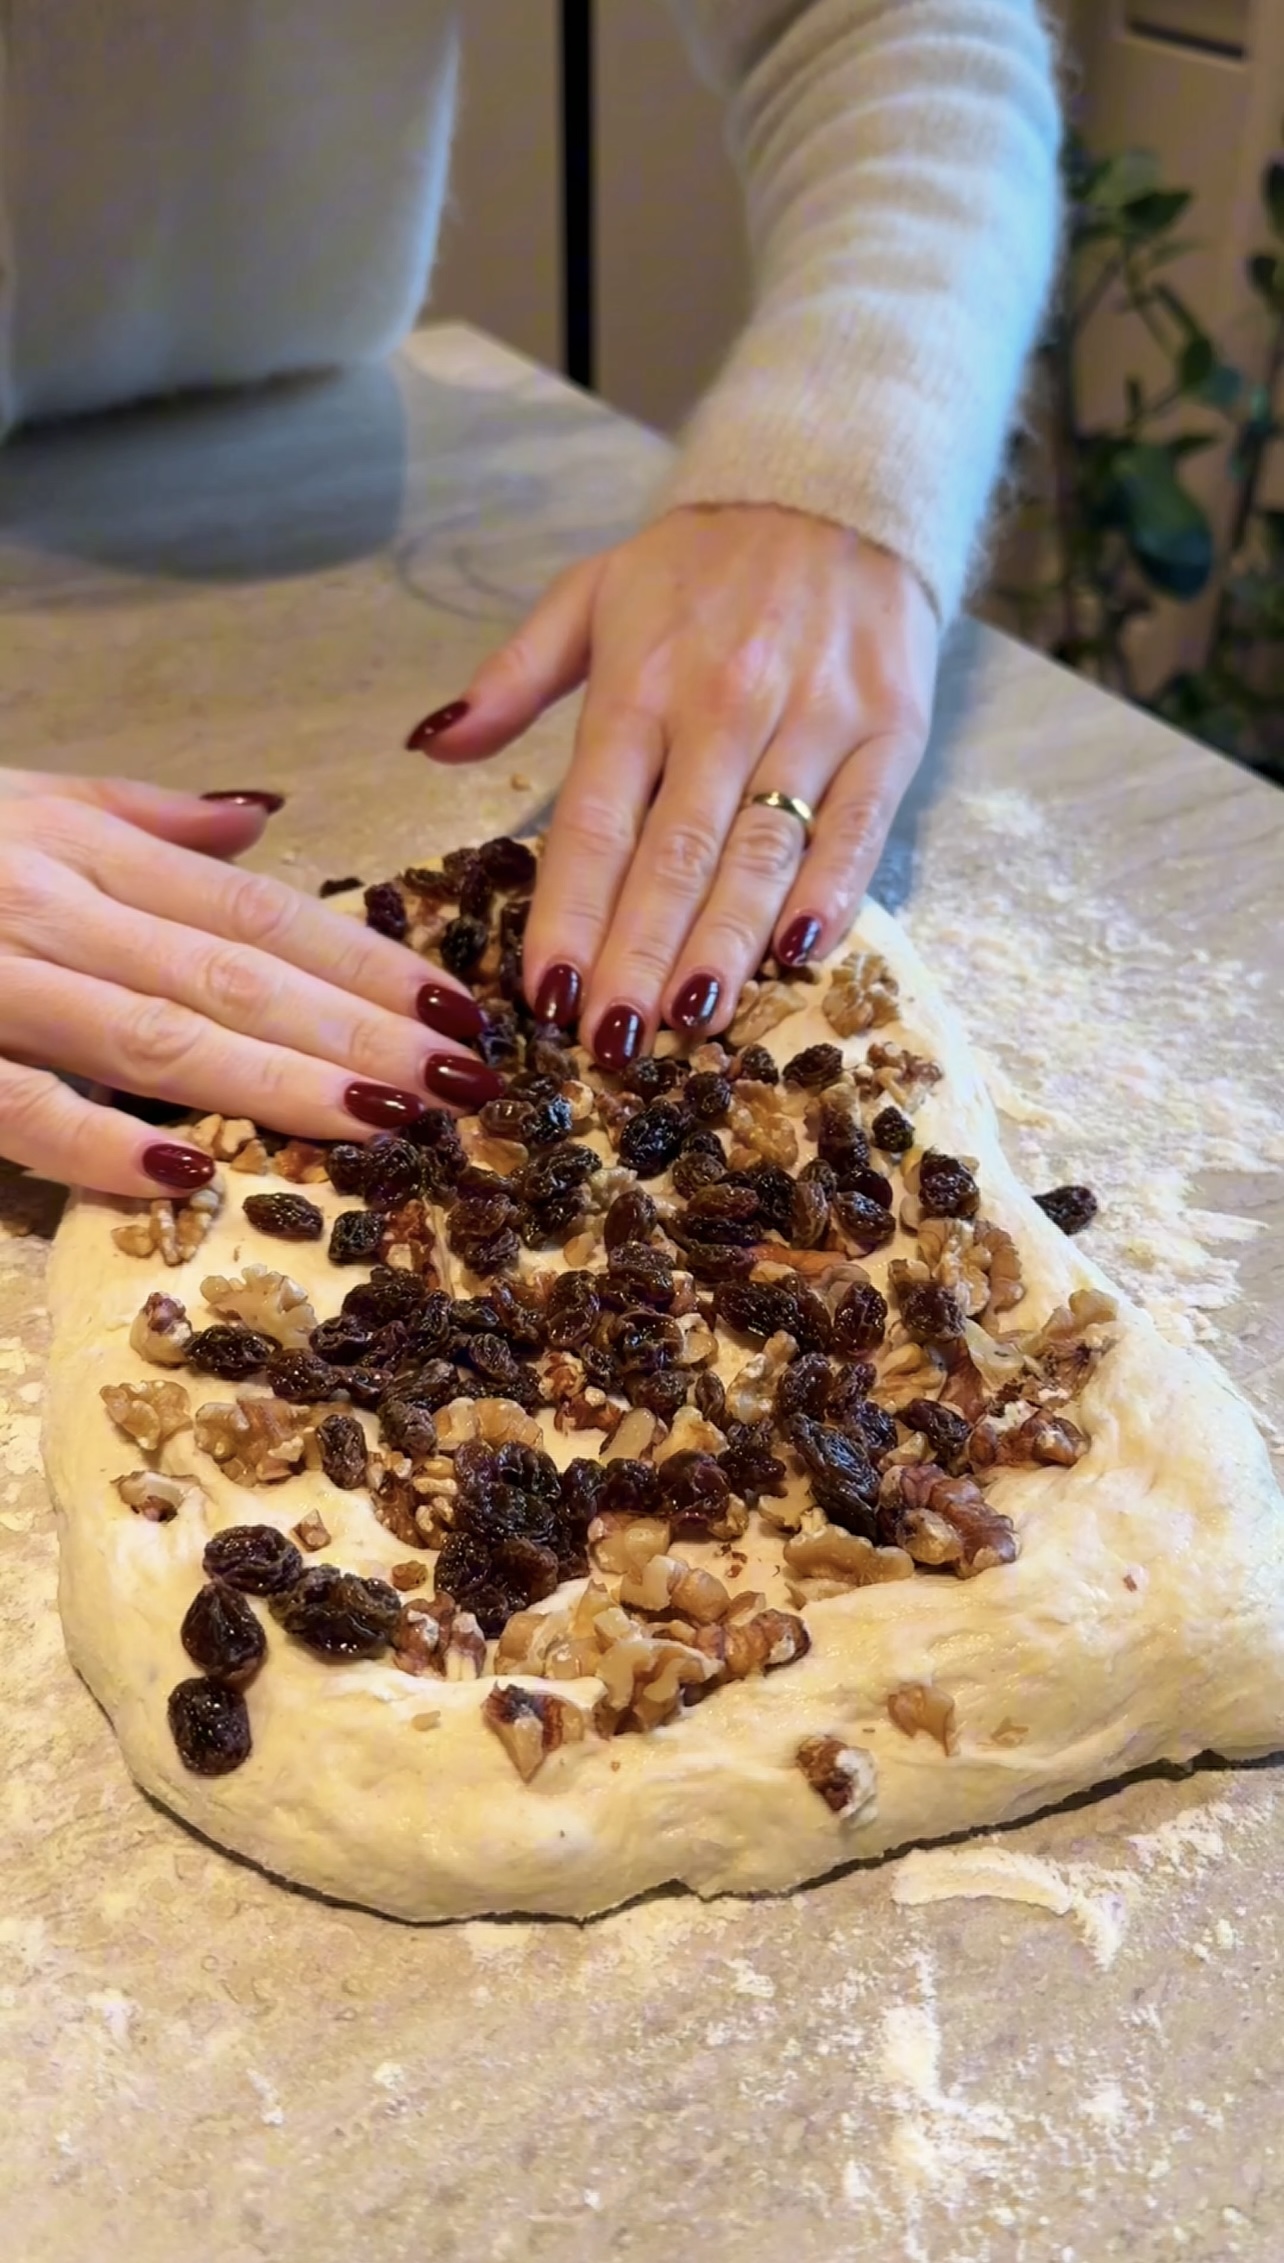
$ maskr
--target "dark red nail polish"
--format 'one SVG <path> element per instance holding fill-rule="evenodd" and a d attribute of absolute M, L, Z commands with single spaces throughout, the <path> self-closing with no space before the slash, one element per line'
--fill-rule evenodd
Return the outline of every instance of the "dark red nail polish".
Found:
<path fill-rule="evenodd" d="M 168 1189 L 189 1192 L 208 1184 L 215 1174 L 215 1163 L 210 1156 L 198 1149 L 167 1142 L 149 1145 L 143 1152 L 140 1165 L 146 1175 Z"/>
<path fill-rule="evenodd" d="M 640 1014 L 630 1006 L 620 1004 L 609 1008 L 598 1023 L 592 1042 L 593 1052 L 601 1065 L 618 1073 L 628 1067 L 637 1054 L 644 1032 L 644 1023 Z"/>
<path fill-rule="evenodd" d="M 479 1037 L 487 1026 L 485 1013 L 467 994 L 435 981 L 422 985 L 417 995 L 416 1008 L 419 1018 L 430 1028 L 459 1042 L 468 1043 Z"/>
<path fill-rule="evenodd" d="M 565 962 L 556 962 L 548 967 L 539 986 L 534 1009 L 537 1020 L 564 1028 L 570 1027 L 577 1016 L 582 995 L 582 977 L 576 968 Z"/>
<path fill-rule="evenodd" d="M 474 1112 L 493 1099 L 499 1098 L 505 1090 L 502 1079 L 479 1061 L 462 1056 L 440 1054 L 429 1056 L 422 1071 L 425 1087 L 438 1098 L 467 1112 Z"/>
<path fill-rule="evenodd" d="M 777 945 L 775 954 L 780 964 L 790 967 L 800 966 L 807 960 L 818 942 L 822 932 L 822 922 L 813 915 L 799 915 L 789 924 Z"/>
<path fill-rule="evenodd" d="M 425 1103 L 415 1095 L 376 1083 L 359 1081 L 348 1084 L 342 1101 L 348 1113 L 361 1122 L 380 1130 L 396 1130 L 426 1113 Z"/>
<path fill-rule="evenodd" d="M 460 722 L 469 713 L 469 702 L 457 699 L 432 712 L 416 725 L 405 742 L 408 751 L 423 751 L 437 738 Z"/>
<path fill-rule="evenodd" d="M 672 1027 L 690 1035 L 708 1022 L 716 1010 L 721 992 L 721 985 L 716 977 L 707 973 L 697 973 L 685 983 L 674 999 L 669 1017 Z"/>
<path fill-rule="evenodd" d="M 200 798 L 213 802 L 229 803 L 241 807 L 251 807 L 259 809 L 270 815 L 279 812 L 284 806 L 286 797 L 273 791 L 253 789 L 219 789 L 203 792 Z"/>

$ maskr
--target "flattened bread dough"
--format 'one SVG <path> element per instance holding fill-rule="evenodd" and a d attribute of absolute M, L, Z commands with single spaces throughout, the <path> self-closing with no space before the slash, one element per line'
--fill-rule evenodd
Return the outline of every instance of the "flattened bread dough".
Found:
<path fill-rule="evenodd" d="M 1284 1742 L 1284 1505 L 1248 1408 L 1206 1357 L 1173 1349 L 1119 1293 L 1116 1338 L 1074 1411 L 1092 1442 L 1076 1467 L 1003 1471 L 986 1495 L 1019 1528 L 1020 1560 L 969 1580 L 924 1575 L 807 1605 L 811 1653 L 785 1670 L 718 1688 L 685 1716 L 646 1735 L 590 1736 L 555 1751 L 528 1785 L 480 1716 L 485 1684 L 411 1678 L 388 1662 L 326 1663 L 267 1623 L 269 1661 L 249 1691 L 255 1749 L 235 1774 L 208 1780 L 183 1768 L 166 1726 L 166 1694 L 192 1670 L 178 1639 L 210 1532 L 233 1523 L 269 1522 L 287 1529 L 316 1507 L 334 1539 L 320 1560 L 383 1573 L 407 1551 L 374 1522 L 366 1495 L 341 1493 L 319 1474 L 245 1491 L 179 1436 L 162 1466 L 198 1469 L 209 1509 L 158 1526 L 129 1512 L 111 1482 L 142 1457 L 114 1429 L 98 1396 L 101 1384 L 159 1376 L 129 1348 L 129 1328 L 147 1292 L 163 1287 L 204 1324 L 199 1282 L 250 1260 L 277 1265 L 303 1283 L 324 1315 L 338 1304 L 324 1243 L 270 1245 L 244 1225 L 240 1199 L 283 1182 L 231 1175 L 223 1214 L 193 1259 L 166 1272 L 117 1251 L 109 1233 L 131 1206 L 82 1195 L 72 1201 L 54 1249 L 51 1291 L 56 1329 L 44 1448 L 61 1530 L 60 1605 L 71 1658 L 107 1711 L 137 1782 L 207 1835 L 289 1880 L 411 1920 L 517 1910 L 587 1916 L 673 1879 L 704 1893 L 789 1888 L 854 1859 L 1018 1817 L 1153 1761 L 1263 1756 Z M 1075 1289 L 1111 1287 L 1020 1187 L 1004 1157 L 992 1108 L 953 1017 L 902 932 L 879 908 L 866 905 L 855 940 L 885 955 L 901 985 L 900 1021 L 871 1033 L 933 1057 L 945 1072 L 915 1118 L 919 1142 L 978 1159 L 983 1211 L 1014 1235 L 1028 1292 L 1003 1327 L 1035 1326 Z M 832 1813 L 795 1764 L 800 1742 L 829 1734 L 871 1757 L 876 1800 L 846 1820 Z M 956 1749 L 892 1725 L 887 1695 L 909 1682 L 933 1683 L 955 1700 Z M 779 1059 L 832 1036 L 816 990 L 769 1042 Z M 562 1461 L 597 1444 L 583 1435 L 549 1442 Z M 551 1685 L 591 1710 L 598 1684 Z M 326 1186 L 306 1187 L 329 1216 L 346 1204 Z M 866 1265 L 880 1282 L 905 1237 Z M 862 1059 L 869 1035 L 845 1043 L 847 1059 Z"/>

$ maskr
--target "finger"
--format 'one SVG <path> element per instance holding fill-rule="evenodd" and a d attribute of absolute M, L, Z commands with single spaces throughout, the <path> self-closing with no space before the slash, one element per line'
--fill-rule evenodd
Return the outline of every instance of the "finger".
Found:
<path fill-rule="evenodd" d="M 661 718 L 643 708 L 619 703 L 607 692 L 590 689 L 582 714 L 570 771 L 559 795 L 543 855 L 524 940 L 525 985 L 538 1019 L 566 1024 L 579 1012 L 584 984 L 596 961 L 644 823 L 648 804 L 664 766 L 666 742 Z M 619 1020 L 602 1044 L 593 1038 L 598 1058 L 614 1069 L 624 1066 L 640 1046 L 644 1025 L 634 1006 L 622 1000 Z"/>
<path fill-rule="evenodd" d="M 775 953 L 783 965 L 797 966 L 836 947 L 851 926 L 879 860 L 897 808 L 922 754 L 922 734 L 890 731 L 869 739 L 844 762 L 820 807 L 813 843 L 798 873 L 776 925 Z"/>
<path fill-rule="evenodd" d="M 441 1076 L 439 1062 L 455 1054 L 464 1062 L 474 1059 L 446 1035 L 430 1050 L 420 1023 L 369 1004 L 349 992 L 245 944 L 223 942 L 198 929 L 123 907 L 74 874 L 37 858 L 29 867 L 26 912 L 9 918 L 9 940 L 24 956 L 115 983 L 137 993 L 172 999 L 228 1029 L 344 1067 L 351 1075 L 415 1090 Z M 470 999 L 463 1000 L 472 1013 L 474 1037 L 483 1026 L 482 1010 Z M 45 876 L 42 913 L 33 909 Z"/>
<path fill-rule="evenodd" d="M 775 917 L 801 862 L 805 839 L 803 826 L 793 814 L 749 802 L 740 809 L 730 830 L 715 883 L 685 943 L 680 964 L 672 980 L 667 1019 L 684 1034 L 717 1034 L 733 1020 L 742 986 L 756 972 L 766 952 Z M 792 784 L 778 790 L 797 792 Z"/>
<path fill-rule="evenodd" d="M 437 1058 L 432 1100 L 423 1091 L 382 1085 L 284 1046 L 270 1045 L 225 1029 L 171 999 L 138 995 L 121 986 L 20 958 L 6 960 L 0 1012 L 0 1049 L 27 1061 L 50 1062 L 62 1070 L 147 1097 L 251 1119 L 271 1129 L 316 1139 L 352 1139 L 357 1124 L 395 1130 L 442 1103 L 472 1110 L 502 1093 L 502 1081 L 473 1058 L 457 1054 Z"/>
<path fill-rule="evenodd" d="M 180 792 L 119 778 L 53 777 L 37 773 L 23 773 L 20 792 L 73 800 L 110 813 L 150 835 L 210 855 L 235 856 L 259 839 L 269 818 L 284 806 L 284 796 L 264 789 L 216 789 L 209 797 Z"/>
<path fill-rule="evenodd" d="M 572 691 L 583 679 L 588 667 L 594 599 L 607 558 L 603 555 L 585 561 L 559 576 L 512 638 L 484 662 L 461 697 L 427 716 L 408 736 L 407 747 L 442 762 L 472 762 L 496 752 L 524 732 L 546 708 Z"/>
<path fill-rule="evenodd" d="M 213 1179 L 215 1168 L 212 1158 L 180 1141 L 168 1139 L 121 1112 L 91 1103 L 49 1073 L 0 1060 L 0 1155 L 57 1182 L 84 1186 L 104 1194 L 153 1198 L 175 1192 L 189 1193 Z"/>

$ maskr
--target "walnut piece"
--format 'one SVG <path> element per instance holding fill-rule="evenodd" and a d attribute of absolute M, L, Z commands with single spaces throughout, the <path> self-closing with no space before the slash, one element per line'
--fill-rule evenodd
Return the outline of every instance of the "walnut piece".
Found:
<path fill-rule="evenodd" d="M 1088 1450 L 1088 1441 L 1083 1431 L 1065 1417 L 1040 1408 L 1033 1408 L 1023 1399 L 1014 1400 L 997 1415 L 986 1416 L 973 1427 L 968 1446 L 968 1457 L 974 1471 L 981 1472 L 996 1466 L 1031 1465 L 1074 1466 Z"/>
<path fill-rule="evenodd" d="M 727 1034 L 729 1044 L 738 1051 L 759 1042 L 785 1019 L 801 1009 L 806 1002 L 806 987 L 801 985 L 792 986 L 779 981 L 750 979 L 741 989 L 733 1021 Z"/>
<path fill-rule="evenodd" d="M 796 1748 L 795 1761 L 809 1785 L 841 1821 L 870 1820 L 876 1811 L 876 1773 L 872 1757 L 866 1749 L 847 1745 L 836 1735 L 820 1735 L 807 1738 Z"/>
<path fill-rule="evenodd" d="M 903 1685 L 890 1693 L 887 1700 L 887 1712 L 894 1725 L 911 1738 L 921 1732 L 935 1738 L 947 1755 L 952 1755 L 957 1746 L 955 1700 L 933 1683 L 914 1682 Z"/>
<path fill-rule="evenodd" d="M 828 1524 L 817 1532 L 803 1532 L 789 1538 L 784 1544 L 783 1557 L 794 1601 L 825 1600 L 857 1588 L 912 1578 L 915 1568 L 909 1554 L 900 1546 L 878 1546 L 867 1538 Z"/>
<path fill-rule="evenodd" d="M 158 1198 L 125 1225 L 112 1230 L 112 1241 L 123 1253 L 144 1257 L 159 1254 L 166 1265 L 175 1267 L 190 1258 L 206 1236 L 222 1205 L 222 1188 L 217 1179 L 180 1202 Z"/>
<path fill-rule="evenodd" d="M 762 1351 L 750 1358 L 738 1372 L 726 1389 L 726 1412 L 732 1420 L 745 1423 L 757 1422 L 772 1416 L 777 1382 L 784 1370 L 798 1354 L 797 1341 L 785 1331 L 779 1331 L 766 1340 Z"/>
<path fill-rule="evenodd" d="M 694 1645 L 717 1664 L 722 1678 L 733 1681 L 780 1668 L 808 1654 L 812 1639 L 801 1617 L 775 1609 L 758 1610 L 751 1615 L 737 1615 L 746 1598 L 737 1599 L 737 1612 L 717 1622 L 695 1627 Z"/>
<path fill-rule="evenodd" d="M 926 1276 L 953 1293 L 966 1315 L 975 1318 L 988 1311 L 1003 1312 L 1019 1302 L 1024 1293 L 1018 1253 L 1010 1235 L 989 1221 L 949 1217 L 921 1219 L 917 1227 L 920 1261 L 926 1268 Z"/>
<path fill-rule="evenodd" d="M 530 1782 L 552 1752 L 567 1743 L 583 1739 L 586 1721 L 580 1708 L 549 1692 L 529 1690 L 516 1684 L 495 1684 L 483 1704 L 481 1713 L 487 1725 L 499 1738 L 523 1781 Z"/>
<path fill-rule="evenodd" d="M 666 1518 L 650 1516 L 635 1516 L 625 1512 L 606 1512 L 593 1519 L 588 1528 L 587 1538 L 594 1564 L 605 1573 L 630 1575 L 638 1573 L 651 1558 L 666 1555 L 672 1531 Z"/>
<path fill-rule="evenodd" d="M 685 1405 L 678 1408 L 667 1436 L 656 1444 L 652 1457 L 657 1467 L 677 1452 L 694 1451 L 705 1454 L 718 1454 L 726 1449 L 727 1439 L 724 1433 L 702 1415 L 696 1407 Z"/>
<path fill-rule="evenodd" d="M 598 1623 L 600 1642 L 604 1633 L 616 1635 L 597 1662 L 596 1671 L 604 1686 L 604 1695 L 595 1712 L 595 1722 L 605 1734 L 627 1724 L 646 1730 L 659 1726 L 679 1712 L 686 1689 L 700 1686 L 718 1676 L 719 1664 L 691 1644 L 647 1633 L 618 1608 L 603 1613 Z"/>
<path fill-rule="evenodd" d="M 449 1596 L 435 1595 L 429 1599 L 412 1599 L 405 1606 L 393 1640 L 393 1662 L 403 1671 L 417 1675 L 431 1674 L 454 1681 L 479 1679 L 485 1664 L 486 1642 L 478 1621 L 472 1613 L 459 1609 Z M 400 1567 L 403 1572 L 415 1567 Z"/>
<path fill-rule="evenodd" d="M 426 1583 L 427 1575 L 427 1567 L 421 1562 L 406 1561 L 390 1566 L 387 1575 L 391 1584 L 400 1592 L 413 1591 Z"/>
<path fill-rule="evenodd" d="M 601 1457 L 608 1461 L 622 1458 L 640 1459 L 649 1451 L 656 1437 L 659 1426 L 656 1416 L 652 1410 L 643 1406 L 632 1407 L 622 1417 Z"/>
<path fill-rule="evenodd" d="M 697 1626 L 710 1625 L 724 1617 L 731 1607 L 731 1594 L 714 1575 L 665 1553 L 649 1557 L 639 1568 L 626 1570 L 619 1586 L 619 1602 L 625 1606 L 657 1615 L 671 1610 Z"/>
<path fill-rule="evenodd" d="M 188 1513 L 203 1506 L 205 1498 L 199 1486 L 192 1481 L 165 1475 L 146 1469 L 139 1469 L 115 1479 L 113 1483 L 122 1500 L 135 1512 L 149 1521 L 160 1523 L 168 1522 L 181 1512 Z"/>
<path fill-rule="evenodd" d="M 761 1159 L 790 1170 L 796 1166 L 799 1154 L 797 1128 L 783 1108 L 781 1089 L 749 1079 L 742 1079 L 735 1086 L 728 1121 L 732 1140 L 728 1159 L 732 1169 L 741 1169 Z"/>
<path fill-rule="evenodd" d="M 897 1018 L 899 993 L 897 980 L 883 956 L 875 951 L 857 950 L 845 958 L 835 970 L 822 1004 L 822 1011 L 839 1037 L 846 1037 Z"/>
<path fill-rule="evenodd" d="M 156 1452 L 170 1438 L 192 1423 L 190 1403 L 186 1388 L 173 1382 L 144 1381 L 101 1386 L 99 1394 L 113 1423 L 146 1452 Z"/>
<path fill-rule="evenodd" d="M 185 1136 L 188 1143 L 199 1148 L 219 1161 L 232 1162 L 252 1142 L 257 1141 L 257 1127 L 249 1118 L 229 1119 L 217 1114 L 210 1114 L 185 1129 Z"/>
<path fill-rule="evenodd" d="M 256 1262 L 245 1265 L 241 1274 L 228 1277 L 210 1275 L 201 1284 L 201 1295 L 214 1312 L 231 1316 L 290 1350 L 306 1350 L 318 1318 L 304 1289 L 289 1276 Z"/>
<path fill-rule="evenodd" d="M 152 1292 L 132 1322 L 129 1339 L 131 1348 L 140 1356 L 162 1367 L 180 1367 L 185 1363 L 186 1349 L 193 1333 L 183 1302 L 160 1292 Z"/>
<path fill-rule="evenodd" d="M 320 1514 L 310 1510 L 292 1529 L 292 1537 L 305 1552 L 317 1552 L 330 1544 L 331 1535 Z"/>
<path fill-rule="evenodd" d="M 1016 1559 L 1021 1547 L 1010 1519 L 990 1507 L 975 1482 L 969 1477 L 948 1477 L 936 1464 L 926 1463 L 916 1467 L 898 1467 L 885 1472 L 880 1491 L 879 1529 L 889 1541 L 903 1548 L 918 1564 L 951 1566 L 960 1577 L 970 1577 Z"/>
<path fill-rule="evenodd" d="M 291 1140 L 271 1158 L 271 1168 L 275 1174 L 295 1184 L 321 1183 L 327 1179 L 326 1152 L 323 1148 L 302 1140 Z"/>
<path fill-rule="evenodd" d="M 277 1483 L 293 1475 L 305 1458 L 309 1412 L 271 1397 L 208 1403 L 195 1412 L 195 1441 L 198 1448 L 212 1456 L 234 1482 L 250 1485 Z"/>
<path fill-rule="evenodd" d="M 878 1041 L 869 1046 L 866 1061 L 853 1071 L 858 1088 L 865 1095 L 887 1094 L 907 1113 L 912 1113 L 928 1089 L 942 1079 L 944 1072 L 936 1062 L 896 1045 Z"/>

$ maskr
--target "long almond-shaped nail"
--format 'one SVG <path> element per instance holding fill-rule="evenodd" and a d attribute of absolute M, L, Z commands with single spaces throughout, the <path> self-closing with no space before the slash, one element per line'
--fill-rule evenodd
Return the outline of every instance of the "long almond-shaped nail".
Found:
<path fill-rule="evenodd" d="M 426 1103 L 414 1094 L 372 1082 L 356 1081 L 348 1084 L 343 1097 L 343 1104 L 348 1113 L 361 1122 L 380 1130 L 396 1130 L 426 1113 Z"/>
<path fill-rule="evenodd" d="M 577 1016 L 582 995 L 582 978 L 577 968 L 566 962 L 555 962 L 547 968 L 538 989 L 534 1010 L 537 1021 L 568 1028 Z"/>
<path fill-rule="evenodd" d="M 465 1056 L 439 1054 L 429 1056 L 424 1065 L 422 1074 L 425 1087 L 438 1098 L 468 1112 L 474 1112 L 491 1100 L 501 1097 L 504 1091 L 503 1079 L 480 1062 Z"/>
<path fill-rule="evenodd" d="M 716 977 L 707 973 L 696 973 L 685 983 L 674 998 L 669 1017 L 672 1026 L 685 1034 L 692 1034 L 708 1022 L 716 1010 L 721 992 L 721 985 Z"/>
<path fill-rule="evenodd" d="M 425 1025 L 441 1034 L 463 1043 L 472 1042 L 482 1034 L 487 1025 L 485 1014 L 479 1005 L 465 993 L 436 982 L 428 982 L 420 988 L 416 1001 L 416 1012 Z"/>
<path fill-rule="evenodd" d="M 787 927 L 780 939 L 776 949 L 776 957 L 783 966 L 796 967 L 804 964 L 816 947 L 822 932 L 822 921 L 813 915 L 799 915 Z"/>
<path fill-rule="evenodd" d="M 609 1008 L 599 1021 L 592 1040 L 592 1049 L 600 1064 L 617 1073 L 628 1067 L 638 1053 L 644 1032 L 643 1018 L 636 1010 L 626 1004 L 618 1004 Z"/>
<path fill-rule="evenodd" d="M 149 1145 L 143 1152 L 140 1163 L 144 1173 L 158 1184 L 172 1190 L 188 1192 L 209 1184 L 215 1173 L 215 1161 L 201 1150 L 176 1143 L 163 1142 Z"/>
<path fill-rule="evenodd" d="M 459 723 L 469 713 L 469 702 L 461 699 L 450 702 L 429 714 L 418 723 L 409 734 L 405 743 L 408 751 L 424 751 L 432 742 Z"/>
<path fill-rule="evenodd" d="M 240 807 L 251 807 L 262 810 L 269 815 L 279 812 L 285 805 L 285 796 L 274 791 L 255 789 L 218 789 L 203 792 L 200 798 L 213 802 L 227 803 Z"/>

